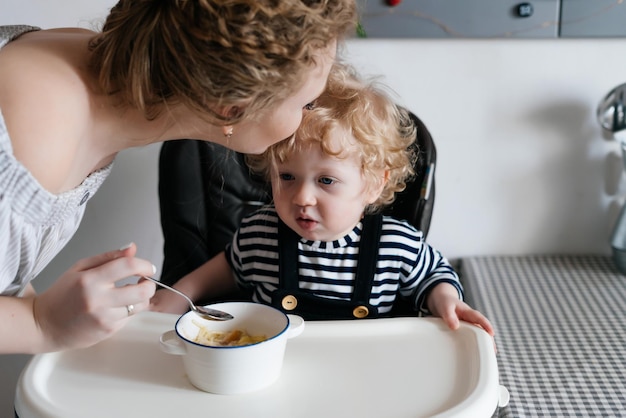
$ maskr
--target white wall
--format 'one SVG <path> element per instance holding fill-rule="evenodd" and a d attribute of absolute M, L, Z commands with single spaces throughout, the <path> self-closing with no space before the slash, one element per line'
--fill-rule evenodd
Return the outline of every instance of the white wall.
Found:
<path fill-rule="evenodd" d="M 598 102 L 612 87 L 626 81 L 626 40 L 352 40 L 343 55 L 367 74 L 378 75 L 397 92 L 398 100 L 424 120 L 438 145 L 437 196 L 429 241 L 451 258 L 480 254 L 511 254 L 549 252 L 609 252 L 608 239 L 616 214 L 626 193 L 618 144 L 603 137 L 595 118 L 595 109 Z M 73 240 L 34 284 L 41 290 L 79 258 L 119 247 L 131 241 L 138 243 L 139 254 L 161 266 L 162 237 L 158 220 L 157 179 L 156 171 L 159 145 L 124 152 L 117 158 L 113 173 L 90 203 L 82 226 Z M 27 23 L 43 27 L 66 26 L 94 27 L 116 1 L 100 0 L 0 0 L 0 24 Z M 0 360 L 0 416 L 11 416 L 15 381 L 28 356 L 2 356 Z"/>
<path fill-rule="evenodd" d="M 384 75 L 384 81 L 394 88 L 402 101 L 426 123 L 438 146 L 437 193 L 435 214 L 431 228 L 430 241 L 451 257 L 493 253 L 566 252 L 607 252 L 607 242 L 618 205 L 611 206 L 623 193 L 621 158 L 617 141 L 604 139 L 595 117 L 596 104 L 615 85 L 626 82 L 626 57 L 617 51 L 625 50 L 626 40 L 560 40 L 418 40 L 396 41 L 376 40 L 352 41 L 349 45 L 347 57 L 364 71 Z"/>

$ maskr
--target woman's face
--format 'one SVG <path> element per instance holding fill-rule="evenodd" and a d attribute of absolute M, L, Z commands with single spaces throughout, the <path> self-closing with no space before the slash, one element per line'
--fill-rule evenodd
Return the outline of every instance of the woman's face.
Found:
<path fill-rule="evenodd" d="M 303 114 L 308 104 L 312 103 L 324 91 L 330 70 L 334 62 L 336 51 L 336 42 L 332 42 L 326 49 L 319 51 L 315 65 L 310 68 L 303 86 L 292 95 L 257 120 L 243 122 L 233 126 L 233 134 L 231 138 L 224 140 L 223 145 L 239 152 L 256 154 L 261 153 L 268 147 L 273 144 L 289 137 L 296 131 L 302 119 Z"/>

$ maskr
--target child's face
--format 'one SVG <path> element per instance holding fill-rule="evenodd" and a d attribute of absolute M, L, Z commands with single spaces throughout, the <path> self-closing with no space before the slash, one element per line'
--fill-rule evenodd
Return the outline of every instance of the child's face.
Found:
<path fill-rule="evenodd" d="M 367 205 L 374 202 L 380 193 L 380 187 L 369 187 L 362 174 L 361 161 L 354 156 L 347 158 L 338 158 L 324 154 L 318 146 L 314 145 L 303 152 L 291 156 L 286 162 L 279 165 L 277 170 L 272 176 L 272 188 L 274 201 L 278 214 L 285 224 L 302 237 L 309 240 L 331 241 L 341 238 L 351 231 L 360 220 Z"/>

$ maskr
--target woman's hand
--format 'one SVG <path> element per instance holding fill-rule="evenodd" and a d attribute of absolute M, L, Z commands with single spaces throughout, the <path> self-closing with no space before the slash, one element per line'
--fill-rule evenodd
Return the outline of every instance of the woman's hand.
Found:
<path fill-rule="evenodd" d="M 451 330 L 456 330 L 459 326 L 459 321 L 462 320 L 476 325 L 484 329 L 492 338 L 495 334 L 493 327 L 489 320 L 481 313 L 459 299 L 458 291 L 454 286 L 448 283 L 440 283 L 433 288 L 428 296 L 427 303 L 428 308 L 433 315 L 441 317 Z"/>
<path fill-rule="evenodd" d="M 130 315 L 148 309 L 149 301 L 155 291 L 155 284 L 146 280 L 123 286 L 116 286 L 116 282 L 128 277 L 154 274 L 154 266 L 148 261 L 135 257 L 137 247 L 133 244 L 127 247 L 78 261 L 46 291 L 40 295 L 34 297 L 32 310 L 35 323 L 41 334 L 41 346 L 39 352 L 91 346 L 113 334 L 125 324 Z"/>

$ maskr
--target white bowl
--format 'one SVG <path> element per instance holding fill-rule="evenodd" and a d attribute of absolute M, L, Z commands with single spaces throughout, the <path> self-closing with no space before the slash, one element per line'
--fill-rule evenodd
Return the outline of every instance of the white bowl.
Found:
<path fill-rule="evenodd" d="M 248 302 L 224 302 L 207 306 L 233 314 L 234 319 L 227 321 L 214 321 L 203 319 L 191 311 L 181 316 L 177 321 L 174 329 L 162 334 L 160 340 L 161 349 L 168 354 L 181 355 L 186 373 L 191 383 L 201 390 L 217 394 L 241 394 L 261 389 L 274 383 L 280 377 L 287 340 L 300 334 L 304 328 L 304 322 L 301 317 L 294 315 L 287 315 L 271 306 Z M 201 327 L 213 331 L 223 332 L 237 329 L 244 330 L 252 336 L 265 335 L 268 339 L 255 344 L 239 346 L 208 346 L 194 342 Z"/>

